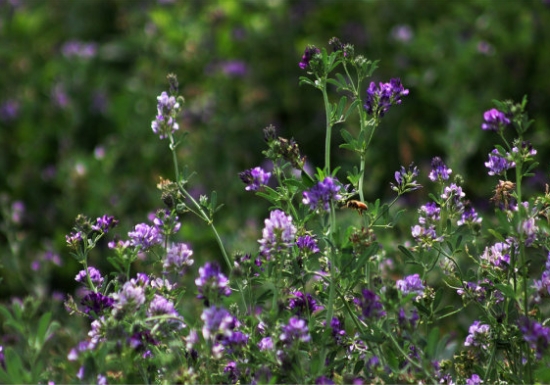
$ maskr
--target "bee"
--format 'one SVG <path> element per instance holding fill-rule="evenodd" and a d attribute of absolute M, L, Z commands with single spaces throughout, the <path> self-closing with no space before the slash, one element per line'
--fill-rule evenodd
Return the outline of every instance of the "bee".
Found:
<path fill-rule="evenodd" d="M 360 215 L 362 215 L 364 211 L 368 209 L 368 207 L 366 203 L 356 200 L 348 200 L 345 205 L 347 208 L 354 209 L 358 211 Z"/>

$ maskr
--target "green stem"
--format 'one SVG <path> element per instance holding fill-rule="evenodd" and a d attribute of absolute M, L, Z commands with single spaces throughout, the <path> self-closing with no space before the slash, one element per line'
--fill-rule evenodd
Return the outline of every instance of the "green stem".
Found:
<path fill-rule="evenodd" d="M 329 175 L 331 172 L 330 162 L 331 150 L 331 137 L 332 133 L 331 112 L 331 107 L 329 102 L 328 97 L 326 86 L 326 76 L 322 79 L 320 79 L 321 85 L 321 90 L 323 97 L 324 104 L 326 115 L 326 126 L 325 149 L 325 166 L 324 170 L 326 175 Z"/>

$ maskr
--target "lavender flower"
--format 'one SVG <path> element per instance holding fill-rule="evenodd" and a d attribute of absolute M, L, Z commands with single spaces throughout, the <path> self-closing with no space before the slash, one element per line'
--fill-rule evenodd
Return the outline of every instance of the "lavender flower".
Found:
<path fill-rule="evenodd" d="M 490 326 L 486 324 L 481 324 L 481 322 L 476 320 L 469 328 L 469 333 L 464 343 L 465 346 L 481 347 L 484 350 L 488 349 L 489 338 L 490 330 Z"/>
<path fill-rule="evenodd" d="M 379 318 L 385 316 L 386 312 L 383 310 L 383 306 L 378 295 L 377 296 L 374 292 L 367 289 L 362 289 L 362 295 L 358 298 L 354 298 L 354 303 L 360 308 L 362 315 L 362 319 L 375 318 Z"/>
<path fill-rule="evenodd" d="M 177 233 L 181 227 L 181 223 L 179 222 L 179 218 L 174 211 L 167 210 L 159 210 L 153 219 L 153 223 L 156 228 L 158 233 L 165 239 Z"/>
<path fill-rule="evenodd" d="M 550 328 L 543 326 L 539 323 L 524 316 L 519 322 L 519 327 L 524 339 L 528 344 L 531 349 L 535 350 L 536 359 L 540 360 L 544 354 L 547 350 L 550 342 Z"/>
<path fill-rule="evenodd" d="M 473 207 L 469 206 L 464 209 L 461 218 L 457 223 L 457 226 L 478 224 L 482 222 L 482 218 L 478 216 L 478 214 Z"/>
<path fill-rule="evenodd" d="M 337 201 L 342 199 L 340 192 L 342 188 L 341 184 L 335 179 L 331 177 L 325 177 L 324 179 L 316 184 L 308 191 L 303 191 L 303 198 L 302 202 L 307 205 L 309 205 L 311 210 L 323 210 L 327 212 L 330 210 L 330 201 Z"/>
<path fill-rule="evenodd" d="M 231 294 L 231 290 L 228 286 L 229 282 L 226 276 L 222 274 L 220 266 L 216 263 L 207 262 L 205 265 L 199 268 L 199 276 L 195 281 L 195 283 L 198 288 L 199 293 L 198 298 L 204 298 L 208 299 L 222 295 L 228 296 Z"/>
<path fill-rule="evenodd" d="M 92 58 L 96 55 L 97 51 L 97 43 L 84 43 L 76 40 L 72 40 L 63 44 L 61 51 L 64 56 L 68 58 L 76 57 L 84 59 L 88 59 Z"/>
<path fill-rule="evenodd" d="M 475 374 L 474 374 L 468 379 L 466 379 L 466 385 L 480 385 L 484 382 L 483 381 L 479 375 Z"/>
<path fill-rule="evenodd" d="M 448 180 L 451 173 L 452 173 L 452 169 L 448 168 L 440 157 L 433 157 L 431 164 L 432 169 L 429 175 L 429 179 L 434 182 L 438 181 Z"/>
<path fill-rule="evenodd" d="M 330 326 L 332 330 L 332 335 L 335 339 L 336 343 L 339 344 L 341 343 L 344 335 L 346 335 L 346 331 L 345 331 L 341 322 L 337 317 L 333 317 L 331 321 Z"/>
<path fill-rule="evenodd" d="M 510 263 L 510 252 L 511 244 L 504 242 L 499 242 L 490 247 L 486 247 L 483 254 L 480 257 L 481 259 L 486 261 L 492 265 L 498 268 L 504 269 L 508 267 Z"/>
<path fill-rule="evenodd" d="M 275 254 L 286 251 L 295 243 L 296 227 L 293 225 L 291 216 L 286 216 L 285 213 L 279 210 L 275 210 L 270 213 L 270 218 L 265 220 L 265 226 L 262 232 L 263 239 L 259 240 L 260 246 L 260 251 L 268 260 Z"/>
<path fill-rule="evenodd" d="M 296 246 L 297 245 L 299 249 L 304 250 L 311 253 L 316 253 L 320 251 L 319 246 L 318 248 L 316 239 L 311 236 L 307 234 L 306 235 L 300 236 L 298 238 L 296 242 Z"/>
<path fill-rule="evenodd" d="M 501 131 L 506 125 L 510 124 L 510 120 L 505 116 L 505 114 L 493 108 L 489 110 L 484 113 L 484 123 L 482 123 L 481 127 L 483 130 L 496 131 Z"/>
<path fill-rule="evenodd" d="M 520 233 L 525 236 L 525 246 L 529 246 L 532 245 L 535 240 L 536 240 L 539 229 L 537 225 L 534 216 L 522 221 L 520 228 Z"/>
<path fill-rule="evenodd" d="M 89 266 L 86 273 L 86 270 L 82 270 L 76 275 L 75 280 L 82 283 L 87 283 L 87 273 L 90 277 L 90 279 L 93 285 L 99 286 L 103 283 L 104 279 L 101 275 L 101 273 L 95 267 L 91 266 Z"/>
<path fill-rule="evenodd" d="M 396 105 L 401 104 L 401 97 L 408 95 L 409 91 L 408 89 L 404 89 L 399 78 L 395 78 L 386 83 L 379 83 L 378 88 L 374 82 L 371 82 L 366 92 L 367 94 L 364 107 L 368 114 L 383 117 L 392 105 Z"/>
<path fill-rule="evenodd" d="M 445 200 L 446 206 L 452 211 L 462 211 L 464 207 L 462 200 L 465 196 L 465 194 L 462 190 L 462 188 L 454 183 L 449 184 L 451 185 L 445 187 L 444 191 L 441 195 L 441 198 Z"/>
<path fill-rule="evenodd" d="M 134 278 L 129 281 L 125 282 L 121 290 L 117 293 L 113 294 L 115 313 L 124 312 L 135 312 L 139 307 L 145 303 L 145 294 L 144 289 Z"/>
<path fill-rule="evenodd" d="M 305 69 L 311 66 L 310 65 L 311 60 L 316 56 L 314 55 L 320 54 L 320 50 L 314 46 L 309 45 L 311 46 L 306 47 L 306 48 L 302 57 L 302 59 L 299 65 L 301 69 Z"/>
<path fill-rule="evenodd" d="M 279 337 L 280 341 L 286 346 L 291 346 L 298 342 L 309 342 L 311 338 L 309 334 L 308 328 L 306 324 L 306 321 L 297 317 L 290 317 L 288 324 L 282 327 L 282 332 Z"/>
<path fill-rule="evenodd" d="M 7 123 L 16 119 L 19 115 L 20 105 L 18 101 L 12 100 L 5 100 L 0 106 L 0 120 Z"/>
<path fill-rule="evenodd" d="M 159 139 L 164 139 L 170 134 L 172 134 L 179 129 L 179 125 L 176 121 L 176 116 L 181 108 L 180 104 L 174 96 L 168 96 L 167 92 L 162 92 L 160 96 L 157 97 L 157 115 L 155 120 L 151 122 L 151 127 L 154 133 L 159 135 Z"/>
<path fill-rule="evenodd" d="M 407 317 L 405 310 L 402 308 L 399 309 L 398 318 L 398 323 L 401 328 L 410 329 L 415 329 L 418 321 L 419 320 L 419 316 L 418 311 L 414 307 L 411 313 L 410 317 Z"/>
<path fill-rule="evenodd" d="M 260 189 L 261 185 L 265 185 L 268 183 L 271 173 L 264 170 L 260 167 L 256 167 L 242 172 L 239 175 L 242 181 L 247 185 L 245 188 L 246 191 L 256 191 Z"/>
<path fill-rule="evenodd" d="M 113 216 L 103 215 L 102 217 L 98 217 L 95 225 L 92 225 L 92 230 L 104 233 L 108 233 L 109 229 L 113 228 L 118 224 L 118 220 L 116 220 Z"/>
<path fill-rule="evenodd" d="M 405 295 L 411 294 L 411 293 L 416 295 L 415 301 L 417 300 L 424 294 L 425 288 L 421 279 L 420 278 L 419 274 L 415 274 L 407 276 L 402 280 L 398 280 L 396 284 L 398 290 L 399 290 Z"/>
<path fill-rule="evenodd" d="M 191 258 L 194 252 L 184 243 L 176 243 L 171 246 L 167 251 L 163 264 L 164 274 L 171 272 L 180 275 L 184 274 L 188 266 L 191 266 L 195 261 Z"/>
<path fill-rule="evenodd" d="M 260 351 L 271 350 L 273 350 L 274 346 L 274 345 L 273 341 L 271 337 L 265 337 L 261 339 L 261 340 L 258 344 Z"/>
<path fill-rule="evenodd" d="M 178 312 L 175 310 L 173 302 L 160 295 L 155 294 L 153 300 L 150 302 L 147 314 L 148 317 L 167 315 L 177 317 L 179 316 Z"/>
<path fill-rule="evenodd" d="M 329 378 L 325 376 L 319 376 L 315 381 L 315 385 L 334 385 L 335 383 L 334 381 Z"/>
<path fill-rule="evenodd" d="M 155 226 L 150 226 L 144 223 L 136 225 L 134 231 L 129 232 L 128 235 L 130 239 L 130 244 L 133 246 L 140 247 L 144 250 L 148 249 L 155 245 L 160 244 L 162 240 L 162 237 L 157 227 Z"/>
<path fill-rule="evenodd" d="M 465 295 L 469 299 L 473 299 L 481 303 L 485 301 L 486 297 L 486 293 L 487 291 L 485 287 L 481 286 L 474 282 L 463 282 L 463 288 L 457 289 L 457 294 L 464 297 Z"/>
<path fill-rule="evenodd" d="M 202 310 L 201 319 L 204 323 L 202 330 L 203 337 L 206 339 L 220 339 L 217 337 L 229 337 L 232 335 L 233 331 L 239 324 L 238 320 L 231 315 L 226 309 L 213 306 Z"/>
<path fill-rule="evenodd" d="M 507 170 L 516 166 L 515 162 L 507 160 L 508 153 L 505 157 L 495 148 L 489 155 L 489 161 L 484 163 L 489 170 L 488 175 L 501 175 Z"/>
<path fill-rule="evenodd" d="M 418 176 L 419 172 L 418 168 L 412 163 L 407 170 L 402 166 L 400 170 L 396 171 L 394 175 L 397 185 L 390 183 L 392 190 L 396 191 L 399 195 L 416 190 L 422 187 L 420 184 L 418 184 L 415 178 Z"/>

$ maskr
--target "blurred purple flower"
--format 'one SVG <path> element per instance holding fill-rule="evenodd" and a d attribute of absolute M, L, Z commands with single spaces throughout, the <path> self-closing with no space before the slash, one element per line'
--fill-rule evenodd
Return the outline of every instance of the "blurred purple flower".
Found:
<path fill-rule="evenodd" d="M 179 129 L 179 124 L 176 122 L 175 117 L 181 107 L 174 96 L 169 96 L 166 92 L 162 92 L 160 96 L 157 97 L 157 117 L 151 122 L 151 127 L 154 133 L 159 135 L 160 140 L 167 137 L 169 133 L 173 133 Z"/>
<path fill-rule="evenodd" d="M 64 56 L 68 58 L 76 57 L 80 58 L 87 59 L 91 58 L 95 56 L 97 52 L 97 43 L 86 43 L 79 41 L 75 40 L 71 40 L 63 44 L 61 51 Z"/>
<path fill-rule="evenodd" d="M 92 225 L 92 230 L 104 233 L 108 233 L 109 229 L 113 228 L 118 224 L 118 220 L 116 220 L 113 216 L 103 215 L 102 217 L 98 217 L 96 221 L 96 224 Z"/>
<path fill-rule="evenodd" d="M 484 163 L 489 170 L 488 175 L 500 175 L 509 169 L 515 167 L 515 162 L 507 160 L 506 157 L 499 153 L 498 149 L 494 149 L 491 153 L 489 153 L 489 161 Z"/>
<path fill-rule="evenodd" d="M 483 116 L 484 118 L 484 123 L 482 123 L 481 128 L 484 130 L 495 131 L 499 131 L 503 129 L 506 125 L 510 124 L 510 121 L 503 112 L 497 110 L 497 109 L 493 108 L 485 112 Z"/>
<path fill-rule="evenodd" d="M 204 309 L 201 315 L 201 319 L 204 323 L 202 330 L 203 337 L 206 339 L 218 339 L 218 337 L 230 337 L 232 334 L 234 329 L 240 324 L 237 319 L 232 316 L 226 309 L 213 306 Z"/>
<path fill-rule="evenodd" d="M 112 308 L 114 304 L 114 299 L 110 297 L 104 295 L 100 293 L 92 292 L 83 297 L 80 304 L 84 306 L 84 313 L 88 314 L 92 318 L 102 315 L 104 311 Z"/>
<path fill-rule="evenodd" d="M 374 318 L 379 318 L 385 316 L 386 312 L 383 310 L 383 306 L 380 300 L 379 296 L 372 291 L 367 289 L 362 289 L 362 295 L 358 298 L 354 298 L 354 303 L 361 309 L 362 317 L 363 319 Z"/>
<path fill-rule="evenodd" d="M 490 330 L 490 326 L 487 324 L 482 324 L 477 319 L 469 328 L 469 333 L 464 343 L 465 346 L 481 347 L 484 350 L 488 349 L 489 338 Z"/>
<path fill-rule="evenodd" d="M 309 334 L 308 328 L 306 324 L 306 321 L 297 317 L 291 317 L 287 325 L 283 325 L 282 332 L 279 337 L 285 346 L 291 346 L 295 343 L 300 342 L 309 342 L 311 338 Z"/>
<path fill-rule="evenodd" d="M 165 274 L 171 272 L 175 273 L 178 275 L 183 275 L 189 265 L 190 266 L 195 262 L 192 258 L 193 252 L 186 243 L 176 243 L 171 246 L 167 251 L 163 264 L 163 269 Z"/>
<path fill-rule="evenodd" d="M 414 35 L 414 34 L 411 27 L 407 25 L 396 25 L 396 26 L 392 28 L 391 33 L 392 38 L 397 41 L 404 43 L 407 43 L 411 41 Z"/>
<path fill-rule="evenodd" d="M 550 341 L 550 328 L 546 327 L 535 321 L 530 319 L 527 317 L 523 317 L 519 322 L 519 326 L 520 330 L 523 335 L 523 339 L 529 344 L 529 347 L 535 351 L 536 358 L 539 360 L 543 357 L 548 348 Z"/>
<path fill-rule="evenodd" d="M 396 282 L 397 289 L 405 295 L 411 294 L 411 293 L 416 295 L 416 301 L 424 294 L 425 288 L 421 279 L 420 278 L 419 274 L 415 274 L 404 277 L 405 278 Z"/>
<path fill-rule="evenodd" d="M 315 55 L 320 54 L 320 50 L 314 46 L 309 45 L 311 46 L 307 46 L 302 57 L 302 59 L 299 64 L 299 65 L 301 69 L 305 69 L 309 67 L 311 61 Z"/>
<path fill-rule="evenodd" d="M 312 253 L 316 253 L 320 251 L 319 247 L 318 247 L 316 239 L 309 235 L 309 234 L 305 234 L 307 235 L 299 236 L 296 242 L 296 246 L 297 245 L 299 249 L 308 251 Z"/>
<path fill-rule="evenodd" d="M 318 305 L 315 299 L 308 293 L 305 294 L 300 291 L 296 291 L 290 294 L 293 296 L 289 300 L 289 306 L 290 310 L 294 311 L 295 315 L 300 316 L 304 313 L 310 314 L 323 309 L 323 306 Z"/>
<path fill-rule="evenodd" d="M 0 106 L 0 120 L 6 123 L 14 120 L 18 117 L 19 113 L 20 105 L 18 101 L 14 100 L 5 100 Z"/>
<path fill-rule="evenodd" d="M 204 298 L 209 299 L 213 295 L 223 295 L 228 296 L 232 293 L 229 287 L 229 282 L 226 276 L 222 274 L 220 266 L 214 262 L 207 262 L 205 265 L 199 268 L 199 276 L 195 281 L 199 294 L 197 298 Z"/>
<path fill-rule="evenodd" d="M 144 223 L 142 223 L 135 226 L 134 231 L 129 232 L 128 235 L 130 239 L 130 244 L 133 246 L 140 247 L 144 250 L 148 249 L 155 245 L 160 244 L 162 240 L 162 237 L 158 230 L 156 226 L 150 226 Z"/>
<path fill-rule="evenodd" d="M 103 283 L 104 279 L 99 271 L 99 270 L 92 266 L 89 266 L 87 269 L 88 274 L 90 277 L 91 282 L 95 285 L 100 285 Z M 87 284 L 87 275 L 86 270 L 82 270 L 76 275 L 75 280 L 78 282 L 82 283 Z"/>
<path fill-rule="evenodd" d="M 248 69 L 247 65 L 244 61 L 236 60 L 231 60 L 222 62 L 220 66 L 222 71 L 226 76 L 231 77 L 244 77 L 248 73 Z"/>
<path fill-rule="evenodd" d="M 429 179 L 434 182 L 439 181 L 448 180 L 451 173 L 452 173 L 452 169 L 448 168 L 440 157 L 433 157 L 431 164 L 432 169 L 429 175 Z"/>

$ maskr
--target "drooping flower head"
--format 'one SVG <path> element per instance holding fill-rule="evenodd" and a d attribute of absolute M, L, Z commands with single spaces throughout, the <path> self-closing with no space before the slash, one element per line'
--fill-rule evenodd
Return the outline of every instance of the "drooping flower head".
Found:
<path fill-rule="evenodd" d="M 239 176 L 243 182 L 247 185 L 245 188 L 246 191 L 255 191 L 259 190 L 261 186 L 267 184 L 272 173 L 264 171 L 261 167 L 254 167 L 256 168 L 249 169 L 239 173 Z"/>
<path fill-rule="evenodd" d="M 310 206 L 310 209 L 315 211 L 322 210 L 328 212 L 330 209 L 330 201 L 338 201 L 343 198 L 340 194 L 342 187 L 340 183 L 335 178 L 329 177 L 325 177 L 324 179 L 316 184 L 308 191 L 303 191 L 303 203 Z"/>
<path fill-rule="evenodd" d="M 372 81 L 366 91 L 367 95 L 365 101 L 364 107 L 368 114 L 383 117 L 392 105 L 396 105 L 401 104 L 401 97 L 408 95 L 409 90 L 404 88 L 399 78 L 395 78 L 386 83 L 380 82 L 378 86 Z"/>
<path fill-rule="evenodd" d="M 262 239 L 259 240 L 260 246 L 260 251 L 268 260 L 275 254 L 286 251 L 294 245 L 297 228 L 292 224 L 292 217 L 286 215 L 283 211 L 275 210 L 270 212 L 270 218 L 265 220 L 265 226 L 262 232 Z"/>
<path fill-rule="evenodd" d="M 440 157 L 433 157 L 431 164 L 432 169 L 429 175 L 429 179 L 434 182 L 438 181 L 448 180 L 451 173 L 452 173 L 452 169 L 448 168 Z"/>
<path fill-rule="evenodd" d="M 482 130 L 495 131 L 501 131 L 506 125 L 510 124 L 510 121 L 503 112 L 497 110 L 497 109 L 493 108 L 485 112 L 483 116 L 484 117 L 484 121 L 481 126 Z"/>

